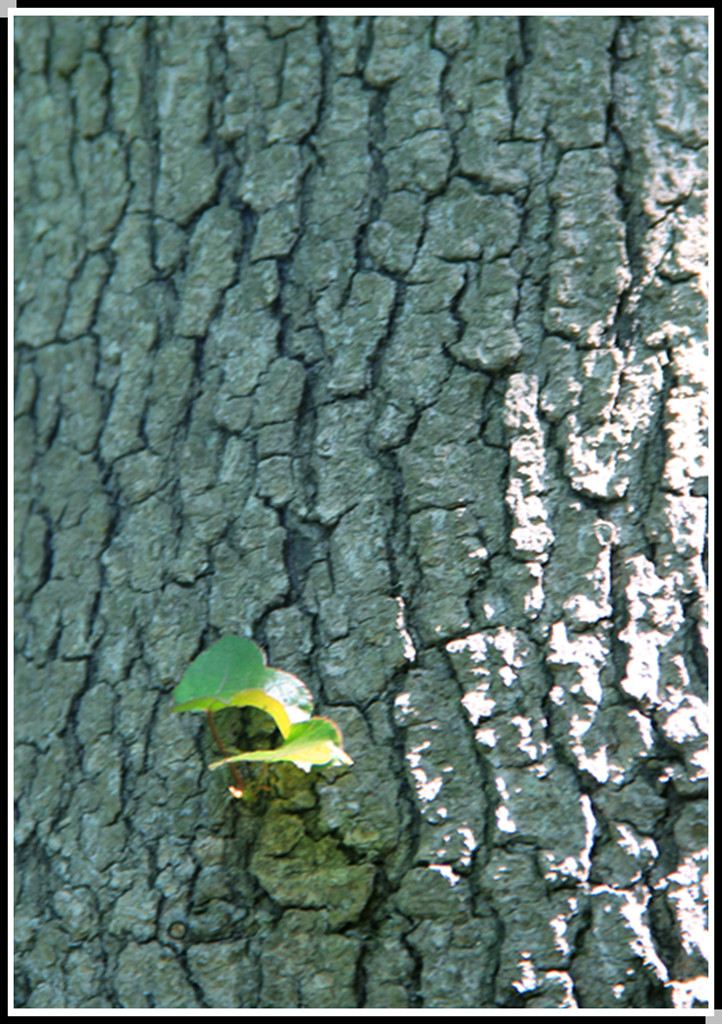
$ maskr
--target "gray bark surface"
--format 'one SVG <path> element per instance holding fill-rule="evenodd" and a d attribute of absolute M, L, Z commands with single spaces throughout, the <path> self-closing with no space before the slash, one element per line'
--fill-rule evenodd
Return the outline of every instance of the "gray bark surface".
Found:
<path fill-rule="evenodd" d="M 701 17 L 84 17 L 15 17 L 16 556 L 15 715 L 16 875 L 16 1005 L 26 1007 L 632 1008 L 704 1006 L 707 947 L 706 574 L 706 19 Z M 233 801 L 202 717 L 170 714 L 173 690 L 191 659 L 224 632 L 253 637 L 274 666 L 299 674 L 341 729 L 354 767 L 304 774 L 291 765 L 272 769 L 251 800 Z M 262 733 L 260 718 L 229 711 L 223 729 Z"/>

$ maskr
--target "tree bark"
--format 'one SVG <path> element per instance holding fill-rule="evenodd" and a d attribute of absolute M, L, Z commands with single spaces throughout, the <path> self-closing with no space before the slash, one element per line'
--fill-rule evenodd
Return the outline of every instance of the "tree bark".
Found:
<path fill-rule="evenodd" d="M 16 356 L 15 471 L 16 1006 L 32 1007 L 678 1007 L 706 1005 L 706 683 L 706 19 L 702 17 L 15 17 Z M 206 771 L 214 745 L 204 716 L 170 715 L 172 691 L 192 657 L 228 631 L 263 645 L 270 664 L 298 674 L 342 730 L 354 767 L 313 772 L 273 767 L 253 800 L 232 800 L 225 779 Z"/>

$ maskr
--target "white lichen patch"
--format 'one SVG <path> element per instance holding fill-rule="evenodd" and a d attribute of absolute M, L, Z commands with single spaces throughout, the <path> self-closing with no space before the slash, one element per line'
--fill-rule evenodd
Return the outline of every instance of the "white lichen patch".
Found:
<path fill-rule="evenodd" d="M 480 743 L 491 748 L 495 747 L 497 742 L 497 738 L 493 728 L 481 728 L 475 731 L 475 739 Z M 467 704 L 467 711 L 469 709 Z"/>
<path fill-rule="evenodd" d="M 512 982 L 513 987 L 519 992 L 525 992 L 532 991 L 537 988 L 537 977 L 531 959 L 531 953 L 527 952 L 522 952 L 520 961 L 517 965 L 521 970 L 521 980 Z"/>
<path fill-rule="evenodd" d="M 471 857 L 474 851 L 478 848 L 478 843 L 471 828 L 465 825 L 457 827 L 457 832 L 462 838 L 466 852 L 460 857 L 460 864 L 467 866 L 471 863 Z"/>
<path fill-rule="evenodd" d="M 626 901 L 618 908 L 635 936 L 630 942 L 630 947 L 643 961 L 646 965 L 650 966 L 662 981 L 668 981 L 668 970 L 657 954 L 646 917 L 646 911 L 651 895 L 647 889 L 639 888 L 632 891 L 624 891 Z"/>
<path fill-rule="evenodd" d="M 524 612 L 531 619 L 536 618 L 543 608 L 545 595 L 542 584 L 543 578 L 543 569 L 541 564 L 536 562 L 527 562 L 526 566 L 532 579 L 536 581 L 524 595 Z"/>
<path fill-rule="evenodd" d="M 503 776 L 498 776 L 495 780 L 495 785 L 504 803 L 497 807 L 495 813 L 498 827 L 500 831 L 508 833 L 513 833 L 517 831 L 517 827 L 510 814 L 507 805 L 510 798 L 508 790 Z"/>
<path fill-rule="evenodd" d="M 657 883 L 655 889 L 667 889 L 667 900 L 673 905 L 680 932 L 683 948 L 690 955 L 698 953 L 708 960 L 711 954 L 711 937 L 709 932 L 707 906 L 708 902 L 709 876 L 707 868 L 708 850 L 705 848 L 686 857 L 675 871 L 666 876 Z"/>
<path fill-rule="evenodd" d="M 495 814 L 497 822 L 497 826 L 501 832 L 512 833 L 517 832 L 517 826 L 511 818 L 509 814 L 508 809 L 504 806 L 496 808 Z"/>
<path fill-rule="evenodd" d="M 671 687 L 667 687 L 668 698 L 662 703 L 662 708 L 670 713 L 662 722 L 663 730 L 670 740 L 680 744 L 686 741 L 709 733 L 709 712 L 706 703 L 692 693 L 686 693 Z"/>
<path fill-rule="evenodd" d="M 517 672 L 524 660 L 522 649 L 515 634 L 503 626 L 495 630 L 473 634 L 448 642 L 445 649 L 456 656 L 455 661 L 461 665 L 468 666 L 468 671 L 472 677 L 481 677 L 481 681 L 462 696 L 462 702 L 474 726 L 480 719 L 491 717 L 497 701 L 488 694 L 497 678 L 507 687 L 513 686 L 517 678 Z"/>
<path fill-rule="evenodd" d="M 689 1009 L 696 1005 L 709 1005 L 711 998 L 711 987 L 710 978 L 706 976 L 699 976 L 683 981 L 672 981 L 670 985 L 674 1009 Z"/>
<path fill-rule="evenodd" d="M 648 751 L 652 749 L 654 743 L 652 723 L 648 717 L 636 710 L 630 710 L 626 715 L 638 725 L 639 730 L 644 749 Z"/>
<path fill-rule="evenodd" d="M 403 642 L 403 653 L 405 658 L 409 661 L 415 661 L 416 657 L 416 652 L 411 635 L 406 627 L 405 614 L 405 603 L 402 597 L 397 596 L 396 600 L 399 607 L 399 611 L 396 620 L 396 627 Z"/>
<path fill-rule="evenodd" d="M 519 731 L 519 740 L 518 749 L 522 751 L 533 761 L 537 761 L 538 757 L 545 754 L 551 749 L 550 744 L 542 740 L 534 743 L 533 737 L 533 724 L 531 719 L 518 715 L 511 718 L 510 721 Z M 542 726 L 546 724 L 545 720 L 544 722 L 540 723 Z"/>
<path fill-rule="evenodd" d="M 673 489 L 681 491 L 692 485 L 699 478 L 707 478 L 707 441 L 708 419 L 704 397 L 682 388 L 673 388 L 666 404 L 668 418 L 666 424 L 668 449 L 670 453 L 664 472 L 664 483 Z"/>
<path fill-rule="evenodd" d="M 510 473 L 506 496 L 506 501 L 516 522 L 510 534 L 517 554 L 526 558 L 542 558 L 553 544 L 554 536 L 547 522 L 548 513 L 542 496 L 546 489 L 546 461 L 543 432 L 537 414 L 539 385 L 537 376 L 523 374 L 511 374 L 505 399 L 504 422 L 511 434 L 510 449 Z"/>
<path fill-rule="evenodd" d="M 616 784 L 621 783 L 624 778 L 624 771 L 620 766 L 609 761 L 607 753 L 607 745 L 605 744 L 598 748 L 592 755 L 588 755 L 585 747 L 580 743 L 573 743 L 572 749 L 577 759 L 580 770 L 586 771 L 603 784 L 609 780 Z"/>
<path fill-rule="evenodd" d="M 571 948 L 569 943 L 564 936 L 568 926 L 564 915 L 559 915 L 551 919 L 549 923 L 555 935 L 555 944 L 558 950 L 564 955 L 570 954 Z"/>
<path fill-rule="evenodd" d="M 621 682 L 621 687 L 633 697 L 656 703 L 660 702 L 660 649 L 666 646 L 680 628 L 684 619 L 684 612 L 677 594 L 676 579 L 661 578 L 657 575 L 654 564 L 642 554 L 626 560 L 628 579 L 625 589 L 629 614 L 629 623 L 619 634 L 619 638 L 629 646 L 629 653 L 625 677 Z"/>
<path fill-rule="evenodd" d="M 548 659 L 551 664 L 572 665 L 577 669 L 577 680 L 568 687 L 570 694 L 583 693 L 593 705 L 598 705 L 602 698 L 602 689 L 600 677 L 600 671 L 608 656 L 608 651 L 602 640 L 594 634 L 585 634 L 570 638 L 566 623 L 559 621 L 552 625 L 550 644 L 551 653 Z"/>
<path fill-rule="evenodd" d="M 481 718 L 487 718 L 491 716 L 496 705 L 496 701 L 487 696 L 490 683 L 485 683 L 480 685 L 477 689 L 468 693 L 462 698 L 461 702 L 465 708 L 473 725 L 476 725 Z M 487 742 L 483 738 L 481 742 Z"/>
<path fill-rule="evenodd" d="M 406 759 L 408 761 L 416 789 L 417 796 L 422 806 L 431 804 L 441 791 L 443 781 L 440 775 L 430 779 L 422 763 L 423 753 L 431 747 L 431 742 L 427 740 L 407 752 Z"/>
<path fill-rule="evenodd" d="M 648 537 L 655 545 L 655 561 L 660 571 L 667 575 L 675 571 L 679 576 L 682 591 L 700 594 L 700 606 L 706 592 L 706 576 L 702 561 L 702 554 L 706 540 L 707 516 L 707 499 L 690 495 L 678 495 L 659 492 L 654 498 L 645 530 Z"/>
<path fill-rule="evenodd" d="M 454 872 L 450 865 L 446 864 L 429 864 L 429 869 L 436 871 L 444 877 L 453 888 L 460 880 L 460 876 Z"/>
<path fill-rule="evenodd" d="M 594 384 L 591 394 L 587 395 L 590 386 L 585 388 L 579 410 L 571 412 L 567 418 L 566 467 L 572 486 L 578 491 L 607 499 L 622 497 L 627 491 L 632 463 L 639 449 L 645 442 L 658 406 L 658 398 L 663 388 L 663 367 L 668 361 L 667 353 L 663 351 L 642 356 L 632 349 L 624 366 L 615 368 L 608 383 L 604 375 L 605 391 L 599 394 L 594 367 L 587 372 Z M 585 361 L 598 358 L 597 353 L 591 353 Z"/>
<path fill-rule="evenodd" d="M 394 701 L 394 705 L 396 710 L 396 717 L 404 717 L 412 713 L 413 709 L 411 702 L 411 695 L 408 691 L 397 695 Z"/>

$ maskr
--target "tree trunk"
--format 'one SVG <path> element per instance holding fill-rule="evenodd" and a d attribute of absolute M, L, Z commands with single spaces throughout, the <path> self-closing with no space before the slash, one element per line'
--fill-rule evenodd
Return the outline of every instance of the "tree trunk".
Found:
<path fill-rule="evenodd" d="M 16 434 L 16 1006 L 31 1007 L 688 1007 L 704 1005 L 707 776 L 705 754 L 706 381 L 705 288 L 706 19 L 702 17 L 85 17 L 15 17 Z M 341 729 L 354 767 L 311 772 L 275 767 L 247 799 L 233 800 L 220 773 L 205 770 L 215 747 L 204 716 L 171 715 L 172 692 L 190 660 L 224 632 L 253 637 L 274 666 L 297 673 Z M 226 735 L 245 719 L 241 711 L 218 717 Z"/>

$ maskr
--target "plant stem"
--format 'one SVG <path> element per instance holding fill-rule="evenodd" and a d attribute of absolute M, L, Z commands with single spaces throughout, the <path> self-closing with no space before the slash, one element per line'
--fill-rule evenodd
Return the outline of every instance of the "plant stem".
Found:
<path fill-rule="evenodd" d="M 229 756 L 224 746 L 216 727 L 214 720 L 212 711 L 207 708 L 207 715 L 211 731 L 216 742 L 220 750 L 224 757 Z M 237 789 L 242 797 L 244 790 L 244 783 L 235 764 L 229 764 L 228 766 L 232 773 Z"/>

